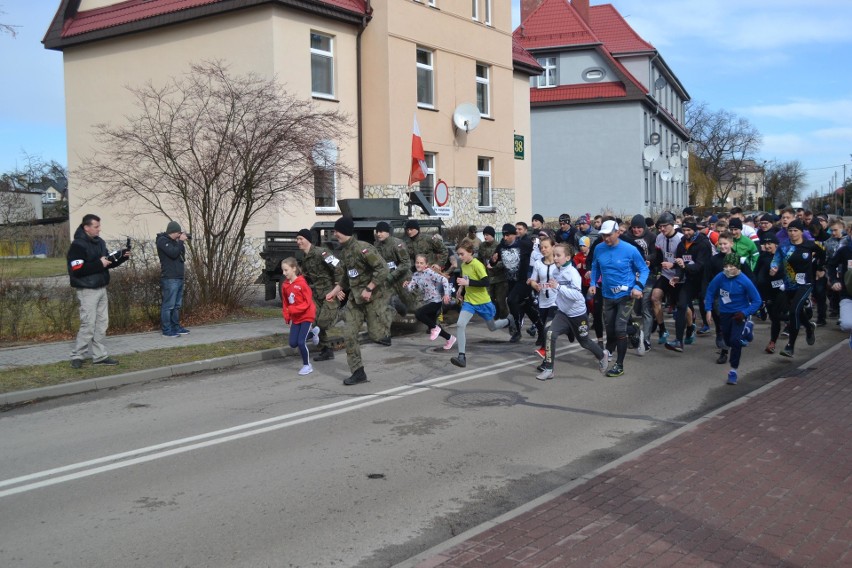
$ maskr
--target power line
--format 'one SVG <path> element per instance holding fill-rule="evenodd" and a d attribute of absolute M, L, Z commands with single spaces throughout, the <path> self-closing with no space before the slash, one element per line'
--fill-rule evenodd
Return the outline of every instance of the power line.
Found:
<path fill-rule="evenodd" d="M 812 168 L 806 169 L 803 171 L 812 171 L 823 170 L 840 168 L 847 164 L 838 164 L 840 165 L 815 168 Z"/>

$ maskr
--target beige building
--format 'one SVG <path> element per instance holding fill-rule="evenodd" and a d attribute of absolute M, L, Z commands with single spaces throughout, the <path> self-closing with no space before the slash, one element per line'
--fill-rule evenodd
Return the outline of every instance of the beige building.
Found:
<path fill-rule="evenodd" d="M 99 151 L 92 126 L 104 122 L 118 124 L 135 109 L 125 85 L 161 84 L 187 71 L 191 63 L 219 59 L 227 63 L 234 74 L 252 72 L 279 78 L 288 91 L 323 108 L 339 110 L 352 117 L 354 125 L 348 139 L 331 141 L 338 163 L 357 173 L 353 180 L 335 174 L 333 164 L 315 177 L 314 202 L 295 202 L 256 221 L 250 232 L 256 238 L 268 230 L 293 230 L 339 215 L 338 200 L 357 197 L 398 197 L 404 213 L 410 172 L 412 127 L 417 116 L 430 176 L 419 185 L 431 199 L 435 184 L 442 179 L 449 188 L 449 200 L 440 211 L 448 224 L 494 224 L 531 218 L 529 77 L 541 71 L 535 60 L 512 40 L 510 2 L 491 0 L 263 0 L 148 0 L 144 2 L 99 0 L 62 0 L 44 41 L 45 47 L 63 51 L 69 160 L 69 205 L 72 227 L 92 208 L 104 219 L 105 233 L 151 235 L 166 225 L 161 215 L 142 215 L 128 221 L 121 214 L 134 209 L 134 204 L 84 205 L 100 189 L 80 184 L 76 174 L 84 159 Z M 478 126 L 468 132 L 454 127 L 453 113 L 462 103 L 474 103 L 483 115 Z M 517 140 L 526 145 L 522 156 L 516 152 Z"/>

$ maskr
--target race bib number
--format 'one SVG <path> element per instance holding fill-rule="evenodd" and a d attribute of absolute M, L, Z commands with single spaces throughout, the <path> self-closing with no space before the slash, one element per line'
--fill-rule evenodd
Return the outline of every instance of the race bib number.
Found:
<path fill-rule="evenodd" d="M 772 281 L 771 282 L 772 288 L 783 290 L 785 289 L 784 283 L 783 280 L 774 280 Z"/>
<path fill-rule="evenodd" d="M 727 304 L 731 302 L 731 299 L 728 291 L 724 290 L 720 290 L 720 299 L 723 304 Z"/>
<path fill-rule="evenodd" d="M 804 273 L 796 273 L 795 278 L 796 283 L 800 285 L 804 285 L 806 282 L 806 274 Z"/>
<path fill-rule="evenodd" d="M 392 262 L 387 262 L 387 266 L 390 271 L 395 271 L 393 270 L 397 269 L 397 264 L 396 266 L 395 262 L 391 261 Z"/>
<path fill-rule="evenodd" d="M 616 287 L 611 287 L 611 291 L 613 294 L 617 294 L 628 290 L 628 286 L 614 286 Z"/>
<path fill-rule="evenodd" d="M 683 255 L 683 257 L 682 258 L 685 263 L 689 264 L 693 264 L 694 262 L 691 255 Z"/>
<path fill-rule="evenodd" d="M 325 263 L 326 263 L 336 268 L 340 261 L 333 255 L 329 255 L 324 259 Z"/>
<path fill-rule="evenodd" d="M 674 262 L 674 253 L 669 252 L 665 252 L 664 254 L 664 258 L 666 262 Z"/>
<path fill-rule="evenodd" d="M 359 275 L 360 274 L 358 270 L 356 269 L 350 269 L 347 274 L 348 274 L 349 278 L 357 278 Z"/>

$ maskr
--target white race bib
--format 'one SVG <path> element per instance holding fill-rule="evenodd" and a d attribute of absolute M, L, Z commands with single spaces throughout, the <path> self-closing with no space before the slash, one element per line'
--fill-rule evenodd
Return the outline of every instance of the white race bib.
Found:
<path fill-rule="evenodd" d="M 336 267 L 339 263 L 340 261 L 335 256 L 331 255 L 328 255 L 324 260 L 326 263 L 332 266 Z"/>
<path fill-rule="evenodd" d="M 387 262 L 387 266 L 390 271 L 392 271 L 396 269 L 397 267 L 396 263 L 392 261 L 391 262 Z"/>
<path fill-rule="evenodd" d="M 796 283 L 800 285 L 804 285 L 806 282 L 806 274 L 804 273 L 796 273 L 795 277 Z"/>
<path fill-rule="evenodd" d="M 348 272 L 348 276 L 351 278 L 356 278 L 359 274 L 358 270 L 356 269 L 350 269 Z"/>

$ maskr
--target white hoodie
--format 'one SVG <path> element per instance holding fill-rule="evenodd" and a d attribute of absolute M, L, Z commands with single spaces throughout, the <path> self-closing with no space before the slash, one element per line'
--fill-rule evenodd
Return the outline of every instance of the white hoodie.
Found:
<path fill-rule="evenodd" d="M 559 284 L 558 292 L 556 300 L 558 310 L 570 317 L 582 316 L 587 314 L 587 308 L 581 286 L 581 276 L 574 266 L 570 262 L 562 266 L 552 276 Z"/>

